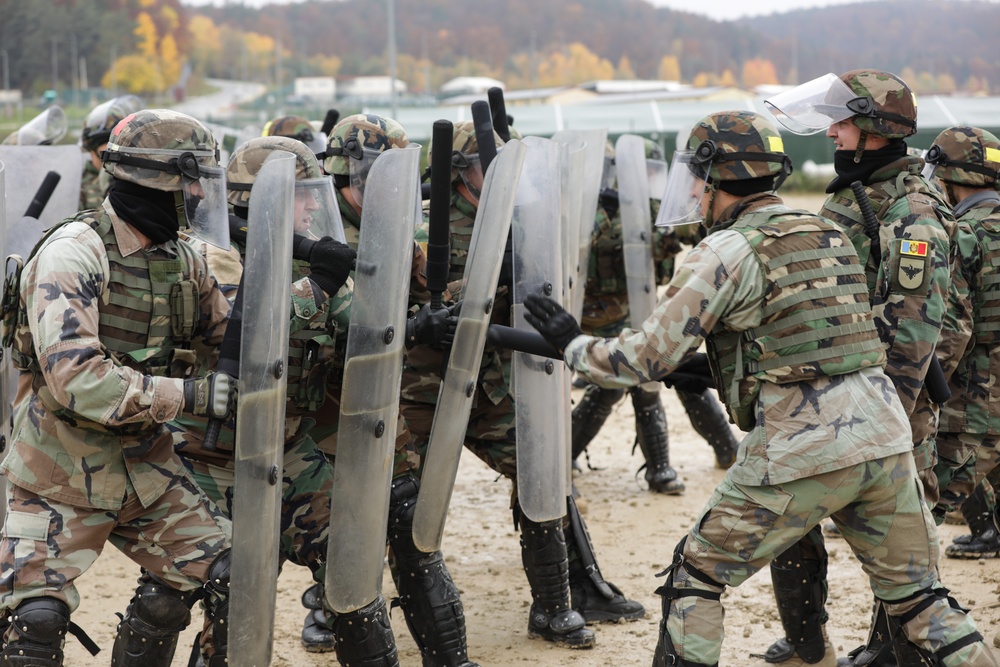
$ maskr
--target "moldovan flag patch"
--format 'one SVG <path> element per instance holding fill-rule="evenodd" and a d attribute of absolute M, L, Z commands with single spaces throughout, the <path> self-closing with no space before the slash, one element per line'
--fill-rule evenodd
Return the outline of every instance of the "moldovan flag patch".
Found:
<path fill-rule="evenodd" d="M 918 241 L 902 240 L 900 250 L 901 254 L 905 255 L 922 257 L 926 257 L 928 253 L 928 242 L 924 241 Z"/>

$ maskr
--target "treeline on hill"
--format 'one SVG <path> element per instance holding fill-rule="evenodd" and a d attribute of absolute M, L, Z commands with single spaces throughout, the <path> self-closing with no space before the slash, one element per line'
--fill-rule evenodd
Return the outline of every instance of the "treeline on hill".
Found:
<path fill-rule="evenodd" d="M 980 1 L 899 0 L 828 7 L 731 22 L 717 22 L 697 15 L 654 7 L 643 0 L 510 0 L 475 2 L 467 0 L 395 0 L 397 33 L 397 73 L 412 92 L 435 93 L 444 82 L 456 76 L 489 76 L 504 81 L 509 89 L 569 85 L 595 79 L 630 78 L 678 80 L 696 84 L 752 85 L 803 81 L 826 72 L 874 66 L 898 72 L 919 92 L 1000 91 L 1000 43 L 992 34 L 1000 21 L 1000 6 Z M 316 0 L 254 8 L 232 1 L 221 7 L 187 7 L 174 0 L 0 0 L 0 48 L 8 54 L 11 86 L 31 95 L 52 87 L 108 86 L 115 78 L 118 88 L 141 94 L 163 92 L 176 85 L 187 65 L 196 75 L 287 84 L 296 76 L 319 75 L 350 76 L 387 74 L 387 3 L 382 0 Z"/>

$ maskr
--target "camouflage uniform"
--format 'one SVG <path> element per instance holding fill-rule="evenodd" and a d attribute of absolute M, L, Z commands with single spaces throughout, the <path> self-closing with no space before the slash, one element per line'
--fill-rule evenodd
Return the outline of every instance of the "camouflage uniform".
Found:
<path fill-rule="evenodd" d="M 584 627 L 586 621 L 634 619 L 644 615 L 642 606 L 626 599 L 617 588 L 603 580 L 581 519 L 571 522 L 570 518 L 539 524 L 521 514 L 516 495 L 517 485 L 516 418 L 514 397 L 511 386 L 512 350 L 486 345 L 463 444 L 491 468 L 511 481 L 511 506 L 521 533 L 522 558 L 534 601 L 529 616 L 529 635 L 571 647 L 593 646 L 595 633 Z M 441 379 L 443 353 L 425 345 L 417 345 L 408 353 L 403 373 L 401 407 L 422 455 L 428 445 Z M 451 208 L 449 224 L 450 257 L 448 279 L 452 299 L 461 300 L 461 287 L 473 233 L 478 203 L 466 175 L 456 166 L 452 171 Z M 456 125 L 453 142 L 453 163 L 478 164 L 479 148 L 471 121 Z M 500 269 L 500 283 L 493 298 L 490 323 L 511 326 L 510 270 Z M 425 246 L 429 237 L 426 223 L 417 230 L 417 240 Z M 411 303 L 418 304 L 424 299 L 423 293 L 411 293 Z M 569 513 L 578 516 L 574 502 L 568 501 Z M 495 144 L 502 147 L 502 140 L 494 133 Z"/>
<path fill-rule="evenodd" d="M 43 614 L 50 623 L 54 611 L 62 621 L 21 635 L 22 625 L 33 625 L 30 615 L 7 631 L 4 662 L 19 651 L 38 660 L 31 665 L 62 665 L 62 641 L 69 615 L 80 603 L 74 580 L 91 566 L 108 540 L 144 568 L 139 588 L 120 627 L 113 654 L 124 664 L 169 664 L 179 630 L 187 625 L 196 591 L 213 577 L 223 583 L 207 585 L 206 629 L 217 614 L 224 614 L 228 568 L 228 519 L 198 489 L 175 454 L 165 424 L 185 409 L 185 382 L 198 355 L 207 355 L 221 340 L 230 307 L 202 258 L 185 244 L 170 240 L 153 245 L 120 217 L 109 200 L 100 210 L 84 212 L 53 229 L 34 251 L 20 274 L 20 289 L 8 288 L 4 301 L 5 339 L 20 375 L 15 407 L 13 446 L 0 467 L 9 481 L 6 525 L 0 549 L 3 576 L 2 605 L 15 618 L 58 600 Z M 209 132 L 189 116 L 158 109 L 136 118 L 117 138 L 123 155 L 150 145 L 156 151 L 170 136 L 183 138 L 170 147 L 213 155 L 215 146 Z M 161 645 L 144 658 L 122 633 L 142 626 L 156 604 L 167 629 L 155 635 Z M 203 634 L 206 654 L 224 660 L 225 632 Z M 139 177 L 148 192 L 175 187 L 169 175 Z M 192 311 L 173 308 L 179 298 L 196 304 Z M 137 178 L 126 167 L 118 166 L 119 178 Z M 39 637 L 50 640 L 39 656 Z"/>
<path fill-rule="evenodd" d="M 734 464 L 690 532 L 678 546 L 659 593 L 663 596 L 663 618 L 653 665 L 716 665 L 720 655 L 723 621 L 721 595 L 726 586 L 737 586 L 831 515 L 869 574 L 873 589 L 907 637 L 928 652 L 939 651 L 946 665 L 994 665 L 970 617 L 950 605 L 936 578 L 937 545 L 933 525 L 916 483 L 905 412 L 881 366 L 885 357 L 868 313 L 864 274 L 846 234 L 822 218 L 788 209 L 773 194 L 731 194 L 726 206 L 715 199 L 729 181 L 760 179 L 778 171 L 777 131 L 759 115 L 745 112 L 725 112 L 706 117 L 695 126 L 688 145 L 695 154 L 712 155 L 709 205 L 712 233 L 686 258 L 653 315 L 637 329 L 603 340 L 578 335 L 565 347 L 565 361 L 576 371 L 606 386 L 628 386 L 662 378 L 691 356 L 706 337 L 718 389 L 738 426 L 748 431 Z M 762 152 L 761 160 L 749 161 L 747 153 Z M 961 646 L 946 656 L 949 644 Z"/>
<path fill-rule="evenodd" d="M 973 340 L 958 361 L 958 367 L 951 379 L 952 397 L 943 408 L 937 441 L 939 456 L 936 472 L 942 487 L 941 502 L 934 508 L 936 517 L 958 508 L 980 482 L 992 473 L 1000 460 L 1000 395 L 994 387 L 994 370 L 1000 368 L 999 321 L 994 305 L 997 298 L 997 265 L 1000 260 L 1000 196 L 997 192 L 1000 169 L 1000 141 L 991 133 L 972 127 L 952 127 L 939 134 L 927 156 L 928 163 L 950 200 L 955 203 L 954 212 L 960 223 L 958 241 L 962 284 L 968 287 L 967 298 L 973 309 Z M 974 539 L 949 546 L 945 551 L 948 556 L 971 557 L 995 555 L 1000 549 L 1000 524 L 988 503 L 978 516 L 969 516 Z M 956 186 L 964 188 L 959 195 Z"/>
<path fill-rule="evenodd" d="M 106 195 L 106 191 L 110 184 L 102 175 L 107 175 L 104 171 L 95 167 L 88 159 L 84 166 L 81 182 L 80 202 L 79 206 L 80 210 L 91 210 L 98 209 L 101 205 Z"/>

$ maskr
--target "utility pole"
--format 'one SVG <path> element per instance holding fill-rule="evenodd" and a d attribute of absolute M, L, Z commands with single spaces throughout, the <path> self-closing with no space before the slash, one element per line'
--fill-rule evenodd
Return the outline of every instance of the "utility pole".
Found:
<path fill-rule="evenodd" d="M 393 119 L 397 119 L 397 98 L 395 85 L 396 77 L 396 41 L 395 18 L 395 0 L 387 0 L 388 4 L 389 55 L 390 100 L 391 102 L 391 115 Z"/>
<path fill-rule="evenodd" d="M 57 38 L 53 35 L 51 42 L 52 46 L 51 51 L 52 84 L 52 89 L 58 93 L 58 73 L 57 50 Z"/>

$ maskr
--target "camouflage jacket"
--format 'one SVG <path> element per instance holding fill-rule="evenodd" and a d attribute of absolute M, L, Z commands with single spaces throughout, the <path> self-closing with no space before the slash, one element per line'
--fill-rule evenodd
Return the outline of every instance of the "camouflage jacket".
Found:
<path fill-rule="evenodd" d="M 628 319 L 628 296 L 624 263 L 621 219 L 619 213 L 610 218 L 605 208 L 598 206 L 592 233 L 581 326 L 586 333 L 606 336 L 615 335 L 626 326 Z M 666 284 L 673 275 L 674 258 L 680 250 L 680 240 L 670 229 L 653 228 L 653 250 L 655 277 L 657 285 Z M 656 221 L 655 209 L 651 219 Z M 659 207 L 653 201 L 654 209 Z"/>
<path fill-rule="evenodd" d="M 920 176 L 922 159 L 906 156 L 873 173 L 865 189 L 880 224 L 880 258 L 871 257 L 871 241 L 865 232 L 860 209 L 849 187 L 830 194 L 819 214 L 840 224 L 850 236 L 867 273 L 875 324 L 887 351 L 887 373 L 894 384 L 908 415 L 914 412 L 927 370 L 945 322 L 949 288 L 950 240 L 945 224 L 955 225 L 947 207 Z"/>
<path fill-rule="evenodd" d="M 100 208 L 110 184 L 105 176 L 105 172 L 94 167 L 91 161 L 86 160 L 81 178 L 81 186 L 79 210 L 90 210 Z"/>
<path fill-rule="evenodd" d="M 741 443 L 736 463 L 728 472 L 734 482 L 753 486 L 781 483 L 851 466 L 866 461 L 911 450 L 911 442 L 905 413 L 888 378 L 878 365 L 851 373 L 785 384 L 762 381 L 757 399 L 756 424 Z M 771 287 L 748 239 L 736 230 L 722 229 L 715 231 L 691 251 L 680 266 L 653 314 L 639 329 L 623 331 L 617 338 L 600 339 L 579 335 L 565 350 L 566 364 L 600 386 L 630 386 L 662 378 L 695 353 L 702 341 L 720 331 L 748 331 L 762 325 L 764 302 Z M 780 200 L 773 196 L 757 202 L 758 206 L 779 204 Z M 724 220 L 738 211 L 739 203 L 719 217 Z"/>
<path fill-rule="evenodd" d="M 133 228 L 120 220 L 107 203 L 96 218 L 85 214 L 55 230 L 27 262 L 21 275 L 19 306 L 26 317 L 16 331 L 13 348 L 30 363 L 21 370 L 15 404 L 13 445 L 0 468 L 11 482 L 46 497 L 77 506 L 114 510 L 120 508 L 130 486 L 144 505 L 153 503 L 173 477 L 183 470 L 164 425 L 178 416 L 183 405 L 183 377 L 177 369 L 188 351 L 174 346 L 169 336 L 153 340 L 153 330 L 172 330 L 171 322 L 160 322 L 155 314 L 165 307 L 149 290 L 152 260 L 180 271 L 176 275 L 188 281 L 197 297 L 196 323 L 189 337 L 190 359 L 221 343 L 230 307 L 202 257 L 183 242 L 168 242 L 144 250 Z M 140 349 L 131 354 L 115 353 L 104 344 L 112 327 L 131 321 L 130 334 Z M 170 351 L 169 376 L 150 375 L 141 349 Z M 109 254 L 113 251 L 131 263 L 128 282 L 110 286 Z M 123 312 L 122 302 L 148 304 L 127 317 L 105 315 Z M 101 239 L 98 229 L 109 229 Z"/>
<path fill-rule="evenodd" d="M 319 409 L 326 400 L 327 379 L 336 355 L 344 350 L 348 326 L 353 284 L 350 279 L 332 298 L 328 298 L 308 277 L 308 266 L 302 262 L 294 262 L 291 296 L 285 415 L 285 445 L 298 441 L 304 418 Z M 222 462 L 231 459 L 234 441 L 234 422 L 220 431 L 217 450 L 210 452 L 200 448 L 207 420 L 184 413 L 171 423 L 172 430 L 183 431 L 183 438 L 175 438 L 178 453 L 212 462 Z M 210 268 L 230 302 L 235 301 L 242 273 L 242 249 L 234 245 L 228 252 L 192 238 L 191 242 L 205 256 Z"/>
<path fill-rule="evenodd" d="M 1000 434 L 1000 333 L 1000 197 L 993 191 L 977 198 L 976 203 L 969 208 L 962 210 L 969 198 L 956 207 L 956 215 L 961 211 L 960 226 L 957 243 L 963 282 L 968 285 L 968 300 L 973 304 L 973 339 L 963 354 L 950 381 L 952 397 L 941 410 L 940 432 L 954 433 Z"/>
<path fill-rule="evenodd" d="M 423 403 L 436 404 L 439 390 L 443 353 L 427 346 L 419 345 L 408 351 L 404 367 L 401 395 L 403 399 Z M 465 272 L 465 262 L 470 247 L 476 212 L 475 208 L 453 190 L 450 224 L 450 241 L 451 258 L 449 270 L 449 281 L 450 303 L 461 299 L 461 282 Z M 482 389 L 494 404 L 499 404 L 510 392 L 512 351 L 494 347 L 487 343 L 480 369 L 479 378 Z M 490 322 L 510 326 L 510 314 L 511 306 L 507 286 L 502 286 L 496 291 Z M 428 229 L 426 221 L 417 229 L 416 236 L 418 243 L 426 247 L 428 235 Z M 414 306 L 422 302 L 423 293 L 411 294 L 410 299 Z"/>

